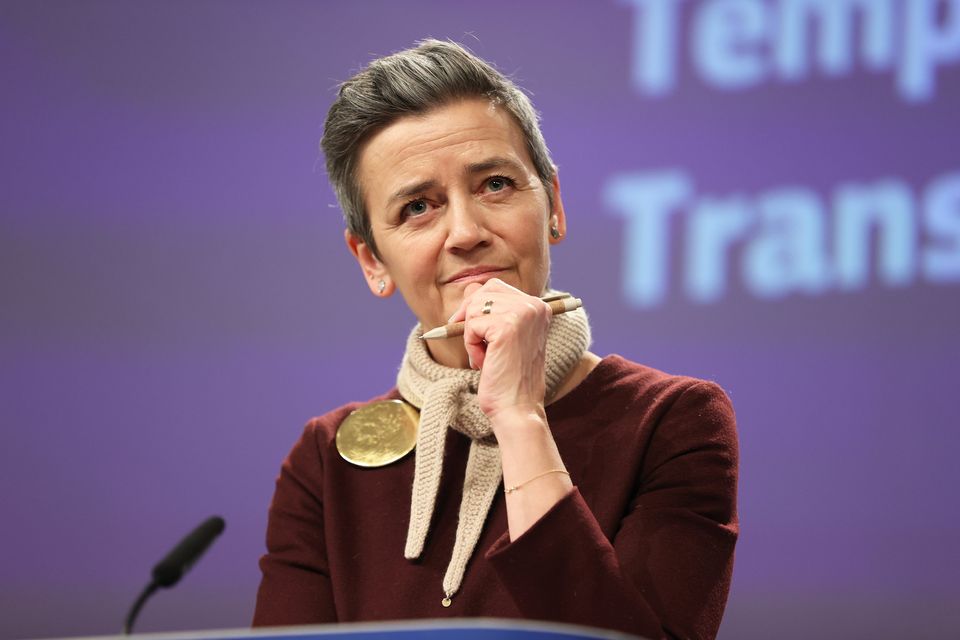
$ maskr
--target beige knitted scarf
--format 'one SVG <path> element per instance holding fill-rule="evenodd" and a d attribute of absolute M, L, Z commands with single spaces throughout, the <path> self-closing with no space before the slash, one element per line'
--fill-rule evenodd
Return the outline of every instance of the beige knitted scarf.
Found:
<path fill-rule="evenodd" d="M 468 562 L 471 558 L 502 477 L 499 449 L 489 421 L 479 407 L 476 393 L 480 378 L 480 371 L 442 366 L 432 359 L 423 340 L 419 338 L 423 330 L 419 324 L 410 334 L 397 381 L 398 390 L 405 400 L 421 410 L 417 442 L 410 518 L 405 553 L 407 559 L 418 559 L 423 551 L 434 509 L 441 476 L 447 428 L 451 428 L 471 438 L 453 552 L 443 580 L 443 591 L 449 599 L 459 590 Z M 591 340 L 589 324 L 583 309 L 552 317 L 547 339 L 545 361 L 546 398 L 552 398 L 561 383 L 582 358 Z"/>

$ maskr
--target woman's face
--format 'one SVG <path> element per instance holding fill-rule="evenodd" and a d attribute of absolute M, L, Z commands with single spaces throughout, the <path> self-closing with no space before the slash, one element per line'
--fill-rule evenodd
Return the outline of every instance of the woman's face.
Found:
<path fill-rule="evenodd" d="M 374 257 L 369 247 L 348 233 L 347 242 L 363 268 L 371 289 L 376 293 L 381 279 L 387 283 L 386 295 L 398 288 L 411 310 L 426 329 L 444 324 L 457 308 L 468 284 L 496 277 L 529 294 L 542 295 L 549 275 L 549 226 L 554 223 L 563 234 L 565 222 L 558 185 L 555 181 L 553 210 L 525 146 L 523 135 L 509 113 L 486 100 L 471 99 L 455 102 L 420 115 L 404 117 L 374 135 L 361 151 L 358 174 L 380 259 Z"/>

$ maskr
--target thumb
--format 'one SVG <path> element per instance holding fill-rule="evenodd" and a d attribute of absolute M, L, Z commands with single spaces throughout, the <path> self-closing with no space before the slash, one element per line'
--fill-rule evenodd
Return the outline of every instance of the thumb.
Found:
<path fill-rule="evenodd" d="M 482 287 L 482 284 L 474 282 L 467 285 L 464 290 L 464 299 L 468 298 L 474 294 L 478 290 Z"/>
<path fill-rule="evenodd" d="M 483 286 L 479 283 L 469 283 L 464 289 L 464 295 L 458 308 L 447 322 L 455 322 L 464 320 L 466 307 L 469 300 L 474 293 Z"/>

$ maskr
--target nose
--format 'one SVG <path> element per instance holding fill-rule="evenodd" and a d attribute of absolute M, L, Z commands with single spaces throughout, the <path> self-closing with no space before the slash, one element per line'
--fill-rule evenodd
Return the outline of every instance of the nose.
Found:
<path fill-rule="evenodd" d="M 468 252 L 489 244 L 491 234 L 486 224 L 486 214 L 483 209 L 482 205 L 469 196 L 451 197 L 447 204 L 446 218 L 447 232 L 445 247 L 448 251 L 459 253 Z"/>

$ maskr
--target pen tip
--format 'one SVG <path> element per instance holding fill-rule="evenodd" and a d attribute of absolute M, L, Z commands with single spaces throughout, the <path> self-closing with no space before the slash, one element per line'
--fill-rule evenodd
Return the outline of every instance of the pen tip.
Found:
<path fill-rule="evenodd" d="M 429 340 L 435 337 L 437 333 L 437 328 L 425 332 L 419 336 L 421 340 Z"/>

